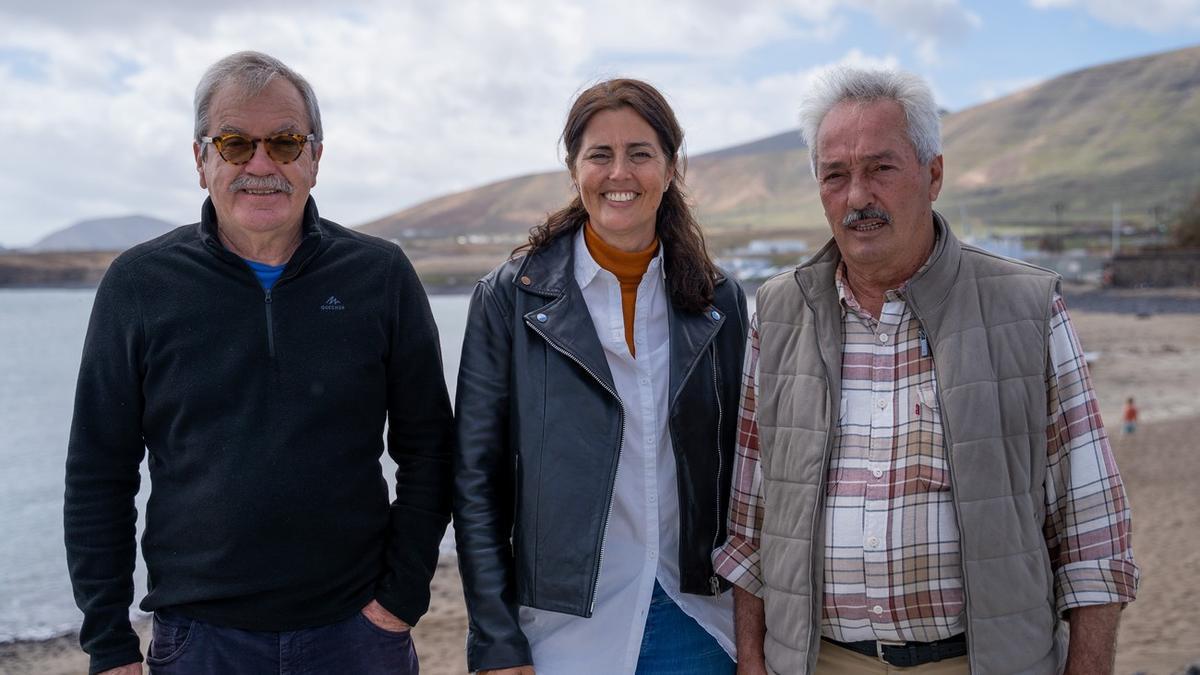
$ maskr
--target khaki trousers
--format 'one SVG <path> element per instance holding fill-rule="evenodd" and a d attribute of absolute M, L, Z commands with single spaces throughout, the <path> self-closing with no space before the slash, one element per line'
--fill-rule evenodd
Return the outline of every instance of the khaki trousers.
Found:
<path fill-rule="evenodd" d="M 816 670 L 817 675 L 908 675 L 912 674 L 929 675 L 970 675 L 968 657 L 964 656 L 905 668 L 893 666 L 883 662 L 876 658 L 863 655 L 846 649 L 822 640 L 820 645 Z"/>

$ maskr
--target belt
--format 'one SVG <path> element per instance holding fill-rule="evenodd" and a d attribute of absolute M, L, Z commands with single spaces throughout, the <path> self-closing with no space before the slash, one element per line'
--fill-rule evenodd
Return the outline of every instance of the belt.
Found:
<path fill-rule="evenodd" d="M 892 642 L 874 641 L 842 642 L 823 637 L 827 642 L 864 655 L 878 658 L 882 662 L 899 667 L 910 667 L 962 656 L 968 653 L 965 632 L 943 640 L 928 642 Z"/>

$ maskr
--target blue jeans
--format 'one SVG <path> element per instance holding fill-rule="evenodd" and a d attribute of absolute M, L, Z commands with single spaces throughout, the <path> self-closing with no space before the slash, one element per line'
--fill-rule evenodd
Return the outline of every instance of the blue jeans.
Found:
<path fill-rule="evenodd" d="M 152 639 L 146 661 L 152 675 L 265 675 L 269 674 L 320 675 L 337 673 L 417 675 L 418 670 L 417 656 L 409 632 L 393 632 L 377 627 L 359 612 L 336 623 L 309 629 L 279 632 L 250 631 L 218 626 L 195 620 L 167 611 L 159 611 L 154 614 Z"/>
<path fill-rule="evenodd" d="M 732 675 L 736 670 L 736 665 L 717 641 L 696 622 L 676 605 L 656 580 L 648 614 L 636 671 L 637 675 Z"/>

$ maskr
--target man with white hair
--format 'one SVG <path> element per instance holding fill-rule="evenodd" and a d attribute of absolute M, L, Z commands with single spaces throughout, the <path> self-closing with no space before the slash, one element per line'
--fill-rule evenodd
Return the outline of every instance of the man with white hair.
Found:
<path fill-rule="evenodd" d="M 1135 597 L 1138 575 L 1130 545 L 1130 512 L 1098 410 L 1079 343 L 1064 307 L 1056 274 L 962 245 L 933 207 L 943 182 L 939 115 L 928 87 L 917 76 L 842 68 L 831 71 L 810 91 L 802 110 L 802 129 L 833 238 L 814 258 L 760 288 L 747 357 L 728 539 L 713 555 L 717 571 L 735 584 L 739 672 L 814 673 L 1041 673 L 1110 673 L 1119 609 Z"/>
<path fill-rule="evenodd" d="M 399 247 L 322 219 L 311 196 L 324 146 L 319 107 L 307 80 L 265 53 L 241 52 L 218 61 L 205 74 L 196 90 L 194 159 L 201 187 L 209 191 L 199 221 L 128 250 L 111 265 L 97 292 L 79 375 L 66 470 L 65 525 L 67 556 L 76 600 L 84 615 L 79 641 L 91 657 L 90 672 L 141 673 L 142 654 L 128 615 L 133 593 L 139 464 L 148 449 L 151 486 L 141 547 L 150 583 L 141 609 L 154 612 L 153 638 L 145 659 L 154 672 L 183 674 L 348 673 L 417 673 L 417 663 L 408 629 L 427 610 L 440 541 L 450 517 L 453 424 L 433 318 L 420 281 Z M 399 466 L 395 499 L 391 499 L 380 467 L 387 421 L 387 450 Z"/>

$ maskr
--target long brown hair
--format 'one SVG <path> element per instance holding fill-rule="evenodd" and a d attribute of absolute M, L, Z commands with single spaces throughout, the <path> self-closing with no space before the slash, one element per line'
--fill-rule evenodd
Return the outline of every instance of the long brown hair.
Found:
<path fill-rule="evenodd" d="M 714 285 L 719 272 L 707 253 L 701 228 L 695 219 L 683 190 L 686 161 L 680 153 L 684 134 L 672 110 L 661 93 L 648 83 L 639 80 L 622 78 L 607 80 L 588 88 L 577 97 L 568 115 L 561 138 L 566 154 L 565 161 L 572 174 L 586 128 L 592 117 L 602 111 L 629 108 L 636 112 L 655 130 L 660 144 L 675 172 L 658 208 L 655 229 L 663 250 L 668 291 L 673 304 L 687 311 L 702 311 L 712 302 Z M 562 236 L 573 233 L 585 224 L 589 216 L 580 197 L 577 193 L 568 206 L 548 215 L 545 222 L 531 229 L 529 240 L 513 252 L 535 252 Z"/>

